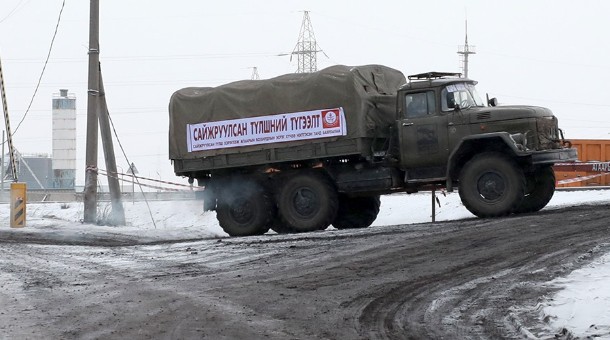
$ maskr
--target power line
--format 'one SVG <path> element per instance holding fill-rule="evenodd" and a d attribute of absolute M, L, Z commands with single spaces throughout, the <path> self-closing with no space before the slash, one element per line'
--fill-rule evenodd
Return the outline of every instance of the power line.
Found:
<path fill-rule="evenodd" d="M 155 61 L 178 60 L 187 60 L 192 59 L 196 60 L 203 59 L 217 59 L 236 58 L 259 57 L 276 57 L 279 53 L 267 52 L 254 52 L 250 53 L 226 53 L 204 54 L 167 55 L 152 55 L 130 56 L 112 56 L 104 58 L 104 62 L 129 61 L 139 62 L 144 61 Z M 50 60 L 50 63 L 73 63 L 71 62 L 85 63 L 86 59 L 81 57 L 75 58 L 70 58 L 66 57 L 64 58 L 54 58 Z M 41 61 L 38 59 L 18 58 L 4 59 L 12 63 L 37 63 Z"/>
<path fill-rule="evenodd" d="M 27 0 L 28 1 L 24 4 L 22 3 L 24 3 L 25 0 L 21 0 L 4 18 L 0 20 L 0 24 L 7 20 L 10 17 L 18 10 L 22 4 L 24 5 L 24 6 L 32 0 Z"/>
<path fill-rule="evenodd" d="M 582 106 L 597 107 L 610 107 L 610 105 L 606 104 L 599 104 L 579 102 L 560 101 L 551 99 L 543 98 L 536 98 L 517 96 L 507 94 L 495 93 L 495 95 L 496 95 L 503 98 L 512 98 L 530 100 L 554 103 Z"/>
<path fill-rule="evenodd" d="M 120 140 L 113 121 L 110 115 L 108 110 L 104 110 L 106 111 L 101 114 L 106 114 L 110 123 L 111 127 L 124 157 L 127 162 L 130 166 L 135 168 L 134 163 L 130 162 L 128 157 L 122 144 Z M 153 224 L 156 229 L 156 224 L 149 205 L 148 201 L 144 195 L 143 196 L 146 204 Z M 142 185 L 136 175 L 137 171 L 132 168 L 132 173 L 134 176 L 135 183 L 137 183 L 143 193 Z"/>
<path fill-rule="evenodd" d="M 61 20 L 62 15 L 65 5 L 65 0 L 63 0 L 62 4 L 55 29 L 51 42 L 45 62 L 37 84 L 34 92 L 30 101 L 27 109 L 22 118 L 13 132 L 13 136 L 15 134 L 25 119 L 33 103 L 39 88 L 44 74 L 51 54 L 54 43 L 58 30 Z"/>
<path fill-rule="evenodd" d="M 222 79 L 194 80 L 144 80 L 122 81 L 116 81 L 108 82 L 108 85 L 115 87 L 121 87 L 137 85 L 144 86 L 175 85 L 182 85 L 198 83 L 198 86 L 214 86 L 227 83 L 228 82 L 236 81 L 236 78 L 226 78 Z M 71 87 L 79 87 L 86 84 L 86 82 L 63 82 L 59 83 L 41 83 L 39 87 L 42 88 L 50 88 L 70 86 Z M 31 87 L 23 83 L 14 83 L 6 88 L 13 89 L 26 89 Z"/>
<path fill-rule="evenodd" d="M 386 22 L 383 26 L 377 25 L 371 25 L 361 22 L 353 21 L 348 18 L 333 16 L 318 12 L 316 14 L 342 23 L 342 25 L 349 25 L 365 29 L 368 31 L 377 31 L 381 32 L 385 35 L 391 35 L 403 38 L 407 38 L 411 41 L 418 41 L 430 45 L 447 47 L 454 46 L 442 41 L 424 38 L 420 35 L 410 34 L 404 33 L 401 26 L 396 26 Z M 483 49 L 479 48 L 478 53 L 487 55 L 513 59 L 517 59 L 534 63 L 552 63 L 560 65 L 584 67 L 602 69 L 609 69 L 608 64 L 586 64 L 550 59 L 533 58 L 529 56 L 513 55 L 507 54 L 496 50 L 484 48 Z M 423 31 L 430 32 L 430 27 L 415 27 Z"/>
<path fill-rule="evenodd" d="M 539 63 L 546 64 L 551 63 L 559 65 L 570 66 L 574 66 L 591 68 L 606 69 L 610 68 L 606 65 L 584 64 L 556 60 L 550 59 L 542 59 L 525 56 L 511 55 L 496 51 L 492 50 L 483 50 L 479 49 L 479 52 L 489 55 L 497 56 L 510 59 L 518 59 L 534 63 Z"/>

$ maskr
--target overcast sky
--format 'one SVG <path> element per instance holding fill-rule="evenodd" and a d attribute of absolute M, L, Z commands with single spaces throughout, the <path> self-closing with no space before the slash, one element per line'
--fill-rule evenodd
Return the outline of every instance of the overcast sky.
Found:
<path fill-rule="evenodd" d="M 460 71 L 458 45 L 464 45 L 464 19 L 468 16 L 469 42 L 478 53 L 470 57 L 469 77 L 479 81 L 479 90 L 499 99 L 500 104 L 525 104 L 549 107 L 558 117 L 567 138 L 610 139 L 610 102 L 605 92 L 610 74 L 610 1 L 486 1 L 482 0 L 408 1 L 337 1 L 243 0 L 221 1 L 181 0 L 168 1 L 102 0 L 100 31 L 101 61 L 110 113 L 129 159 L 136 164 L 142 176 L 176 180 L 168 156 L 167 134 L 169 97 L 178 89 L 191 86 L 214 86 L 251 77 L 253 67 L 257 67 L 262 79 L 296 71 L 296 58 L 291 62 L 289 56 L 278 56 L 292 51 L 297 41 L 304 10 L 309 11 L 318 43 L 327 55 L 318 54 L 318 68 L 339 64 L 351 65 L 382 64 L 398 69 L 407 75 L 428 71 Z M 15 146 L 23 153 L 51 153 L 51 98 L 64 87 L 77 96 L 77 184 L 84 183 L 84 176 L 89 0 L 66 0 L 54 47 L 39 90 L 30 111 L 14 137 Z M 0 0 L 0 48 L 12 128 L 22 119 L 40 76 L 63 0 Z M 118 170 L 127 169 L 127 163 L 116 145 Z M 100 169 L 104 167 L 100 142 Z"/>

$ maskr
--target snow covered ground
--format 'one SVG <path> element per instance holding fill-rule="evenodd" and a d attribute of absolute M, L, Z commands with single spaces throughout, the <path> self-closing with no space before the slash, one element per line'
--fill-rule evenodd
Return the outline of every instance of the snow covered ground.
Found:
<path fill-rule="evenodd" d="M 128 236 L 137 238 L 142 241 L 187 240 L 216 237 L 227 237 L 216 221 L 215 212 L 203 212 L 201 201 L 150 201 L 148 202 L 124 202 L 127 226 L 117 227 L 100 226 L 81 223 L 83 212 L 82 203 L 39 203 L 29 202 L 27 206 L 27 226 L 22 229 L 10 229 L 14 233 L 20 232 L 58 234 L 87 237 L 92 236 L 110 238 L 114 236 Z M 542 306 L 543 317 L 548 320 L 552 331 L 558 331 L 564 328 L 577 337 L 599 336 L 610 340 L 610 252 L 585 267 L 574 271 L 567 277 L 557 279 L 546 284 L 561 288 L 554 296 L 549 296 Z M 381 212 L 372 227 L 403 224 L 422 223 L 431 221 L 431 199 L 430 192 L 410 195 L 399 194 L 382 196 Z M 610 190 L 590 190 L 586 191 L 558 191 L 545 209 L 555 209 L 560 207 L 587 204 L 610 203 Z M 454 220 L 473 217 L 461 204 L 457 192 L 445 195 L 439 195 L 440 206 L 436 207 L 436 221 Z M 7 221 L 3 224 L 8 230 L 9 212 L 9 204 L 0 204 L 0 220 Z M 105 216 L 110 209 L 109 204 L 101 203 L 98 216 Z"/>
<path fill-rule="evenodd" d="M 573 271 L 569 276 L 551 281 L 548 285 L 563 288 L 545 302 L 542 312 L 544 317 L 549 317 L 550 324 L 555 331 L 563 329 L 569 330 L 572 334 L 583 338 L 610 339 L 610 253 L 607 253 L 587 266 Z"/>

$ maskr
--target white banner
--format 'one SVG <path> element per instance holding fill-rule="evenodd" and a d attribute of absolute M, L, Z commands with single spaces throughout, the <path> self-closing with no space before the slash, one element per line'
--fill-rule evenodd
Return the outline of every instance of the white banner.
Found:
<path fill-rule="evenodd" d="M 272 115 L 195 124 L 187 124 L 187 144 L 189 152 L 272 143 L 293 141 L 340 136 L 345 136 L 347 132 L 343 108 L 328 109 Z"/>

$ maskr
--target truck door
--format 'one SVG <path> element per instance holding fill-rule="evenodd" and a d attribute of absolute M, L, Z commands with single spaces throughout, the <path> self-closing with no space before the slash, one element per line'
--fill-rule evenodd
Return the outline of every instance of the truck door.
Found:
<path fill-rule="evenodd" d="M 404 93 L 400 100 L 405 100 L 402 104 L 401 117 L 398 122 L 398 127 L 401 150 L 401 166 L 407 173 L 407 180 L 438 178 L 445 177 L 448 152 L 448 115 L 442 112 L 438 107 L 434 90 Z"/>

